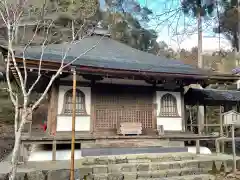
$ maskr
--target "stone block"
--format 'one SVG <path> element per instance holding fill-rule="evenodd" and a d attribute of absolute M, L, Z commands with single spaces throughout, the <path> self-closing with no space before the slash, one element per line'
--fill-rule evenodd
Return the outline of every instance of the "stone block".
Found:
<path fill-rule="evenodd" d="M 184 154 L 180 155 L 182 161 L 185 160 L 192 160 L 196 158 L 197 156 L 194 154 L 192 154 L 188 153 L 190 154 L 182 153 Z"/>
<path fill-rule="evenodd" d="M 120 165 L 109 165 L 108 168 L 108 173 L 116 173 L 121 172 L 121 170 L 122 166 Z"/>
<path fill-rule="evenodd" d="M 213 161 L 202 161 L 204 162 L 199 162 L 199 168 L 205 168 L 211 170 L 212 170 L 213 165 Z"/>
<path fill-rule="evenodd" d="M 23 180 L 27 179 L 27 174 L 22 172 L 17 172 L 15 178 L 15 180 Z"/>
<path fill-rule="evenodd" d="M 109 162 L 108 158 L 102 157 L 98 158 L 95 158 L 94 160 L 94 164 L 97 165 L 107 165 Z"/>
<path fill-rule="evenodd" d="M 137 175 L 138 178 L 151 178 L 152 176 L 151 172 L 138 172 Z"/>
<path fill-rule="evenodd" d="M 103 174 L 99 175 L 94 175 L 94 176 L 93 180 L 108 180 L 108 174 Z"/>
<path fill-rule="evenodd" d="M 47 179 L 50 180 L 63 180 L 70 179 L 70 170 L 62 169 L 60 170 L 56 170 L 48 171 L 47 175 Z"/>
<path fill-rule="evenodd" d="M 137 166 L 137 171 L 149 171 L 149 164 L 140 164 L 138 165 Z"/>
<path fill-rule="evenodd" d="M 82 165 L 95 165 L 95 163 L 94 158 L 83 158 L 82 163 Z"/>
<path fill-rule="evenodd" d="M 201 169 L 191 168 L 185 168 L 187 169 L 182 169 L 180 175 L 182 176 L 193 175 L 197 175 L 202 173 Z"/>
<path fill-rule="evenodd" d="M 168 164 L 170 170 L 171 169 L 180 169 L 181 167 L 180 162 L 173 162 Z"/>
<path fill-rule="evenodd" d="M 123 180 L 124 178 L 123 173 L 122 175 L 119 171 L 119 173 L 114 173 L 108 174 L 108 180 Z"/>
<path fill-rule="evenodd" d="M 174 161 L 174 157 L 171 155 L 163 155 L 165 156 L 160 156 L 155 158 L 151 158 L 151 161 L 154 162 L 163 162 Z"/>
<path fill-rule="evenodd" d="M 45 180 L 45 178 L 46 174 L 42 171 L 35 171 L 27 173 L 27 180 Z"/>
<path fill-rule="evenodd" d="M 203 180 L 203 177 L 196 177 L 192 180 Z"/>
<path fill-rule="evenodd" d="M 79 172 L 80 176 L 80 178 L 83 178 L 85 176 L 86 178 L 87 175 L 91 175 L 93 172 L 93 168 L 91 167 L 82 167 L 78 169 L 77 172 Z"/>
<path fill-rule="evenodd" d="M 195 161 L 182 161 L 180 164 L 180 168 L 198 168 L 199 166 L 199 162 Z"/>
<path fill-rule="evenodd" d="M 85 180 L 94 180 L 94 175 L 92 174 L 85 176 L 81 179 L 80 180 L 84 179 Z"/>
<path fill-rule="evenodd" d="M 93 169 L 93 174 L 99 174 L 108 173 L 108 167 L 106 166 L 102 166 L 104 167 L 98 166 L 100 167 L 95 167 L 91 168 Z"/>
<path fill-rule="evenodd" d="M 136 172 L 137 170 L 137 166 L 133 164 L 131 165 L 132 164 L 126 165 L 125 164 L 120 167 L 122 168 L 120 168 L 122 172 Z"/>
<path fill-rule="evenodd" d="M 154 171 L 151 173 L 151 177 L 154 178 L 162 178 L 167 177 L 167 170 L 164 170 L 160 171 Z"/>
<path fill-rule="evenodd" d="M 128 174 L 124 174 L 124 180 L 136 180 L 138 176 L 137 177 L 137 173 L 130 173 Z"/>
<path fill-rule="evenodd" d="M 119 164 L 128 163 L 128 159 L 126 158 L 116 158 L 115 161 L 116 164 Z"/>
<path fill-rule="evenodd" d="M 163 163 L 165 164 L 158 163 L 160 164 L 155 163 L 151 163 L 153 164 L 150 164 L 150 170 L 152 171 L 167 170 L 169 169 L 169 164 L 167 164 Z"/>
<path fill-rule="evenodd" d="M 128 163 L 151 163 L 151 159 L 128 159 Z"/>
<path fill-rule="evenodd" d="M 176 169 L 170 169 L 166 171 L 166 176 L 168 177 L 179 176 L 181 174 L 181 170 L 180 169 L 174 170 Z"/>
<path fill-rule="evenodd" d="M 8 174 L 0 174 L 0 180 L 8 180 L 9 178 L 8 179 Z"/>

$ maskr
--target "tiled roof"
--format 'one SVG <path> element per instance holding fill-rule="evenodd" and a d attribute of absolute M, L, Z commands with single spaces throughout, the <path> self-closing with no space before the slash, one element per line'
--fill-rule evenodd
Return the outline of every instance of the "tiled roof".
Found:
<path fill-rule="evenodd" d="M 207 71 L 202 70 L 177 60 L 172 59 L 168 59 L 163 57 L 158 56 L 132 48 L 124 44 L 111 39 L 106 37 L 104 37 L 96 47 L 85 55 L 77 59 L 72 65 L 81 66 L 79 65 L 85 66 L 105 68 L 125 70 L 131 70 L 151 72 L 162 73 L 191 74 L 195 75 L 199 75 L 206 74 Z M 83 39 L 70 45 L 70 49 L 67 54 L 65 62 L 70 62 L 92 47 L 100 40 L 101 36 L 91 36 Z M 60 62 L 66 51 L 69 47 L 69 44 L 54 44 L 52 45 L 48 45 L 44 51 L 43 60 L 54 61 Z M 30 47 L 25 54 L 26 59 L 39 60 L 41 56 L 41 47 Z M 22 58 L 22 54 L 23 53 L 20 52 L 16 53 L 16 57 Z"/>
<path fill-rule="evenodd" d="M 204 89 L 190 88 L 185 94 L 185 100 L 188 101 L 193 101 L 193 100 L 197 102 L 197 101 L 201 102 L 206 101 L 211 102 L 209 101 L 215 102 L 219 101 L 224 102 L 225 101 L 231 102 L 235 102 L 240 101 L 240 91 L 228 90 L 224 90 L 208 89 Z"/>

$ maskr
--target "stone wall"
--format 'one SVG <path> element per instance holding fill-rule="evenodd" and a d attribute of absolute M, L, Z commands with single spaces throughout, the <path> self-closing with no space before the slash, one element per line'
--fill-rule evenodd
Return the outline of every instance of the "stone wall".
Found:
<path fill-rule="evenodd" d="M 214 180 L 215 176 L 209 174 L 229 173 L 231 169 L 231 162 L 225 158 L 215 156 L 199 156 L 195 154 L 185 153 L 174 153 L 172 154 L 162 154 L 128 155 L 117 156 L 99 157 L 88 157 L 83 159 L 79 162 L 76 161 L 75 166 L 75 179 L 84 180 L 84 179 L 91 180 L 118 180 L 155 179 L 160 178 L 163 180 L 183 179 L 194 180 Z M 69 166 L 69 162 L 61 163 L 56 161 L 57 162 L 47 162 L 43 165 L 41 170 L 37 170 L 38 164 L 33 164 L 30 166 L 25 165 L 25 170 L 22 166 L 19 169 L 16 180 L 69 180 L 70 176 L 70 170 L 65 168 Z M 8 174 L 0 174 L 0 180 L 8 180 Z M 61 164 L 66 165 L 63 169 L 58 165 Z"/>

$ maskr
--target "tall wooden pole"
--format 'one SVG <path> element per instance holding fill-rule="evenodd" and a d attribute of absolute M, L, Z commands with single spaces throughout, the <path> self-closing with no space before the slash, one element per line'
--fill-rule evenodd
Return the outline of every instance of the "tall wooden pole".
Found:
<path fill-rule="evenodd" d="M 75 157 L 74 159 L 75 145 L 75 126 L 76 110 L 76 71 L 77 70 L 73 69 L 73 84 L 72 101 L 72 133 L 71 150 L 71 169 L 70 180 L 74 180 L 74 163 Z"/>
<path fill-rule="evenodd" d="M 236 162 L 236 151 L 235 147 L 236 149 L 235 140 L 235 127 L 236 126 L 232 125 L 232 147 L 233 161 L 233 174 L 236 175 L 237 168 L 236 165 L 237 167 Z"/>
<path fill-rule="evenodd" d="M 202 18 L 201 14 L 202 4 L 200 4 L 200 7 L 198 9 L 197 19 L 198 35 L 198 52 L 197 56 L 198 64 L 198 68 L 204 68 L 204 66 L 202 54 L 203 39 L 202 38 L 203 29 L 202 28 Z M 200 136 L 202 134 L 204 121 L 204 107 L 202 105 L 198 105 L 197 122 L 198 120 L 198 135 Z M 198 153 L 196 154 L 200 154 L 200 140 L 197 140 L 196 142 L 197 148 L 196 152 Z M 200 84 L 199 89 L 203 89 L 201 85 Z"/>

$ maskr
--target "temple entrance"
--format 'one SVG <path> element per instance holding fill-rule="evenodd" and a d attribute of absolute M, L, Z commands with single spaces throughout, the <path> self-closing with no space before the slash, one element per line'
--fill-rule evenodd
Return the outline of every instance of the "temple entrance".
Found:
<path fill-rule="evenodd" d="M 133 87 L 123 86 L 110 86 L 107 88 L 101 87 L 95 88 L 94 95 L 94 114 L 95 118 L 94 129 L 96 131 L 108 131 L 117 132 L 118 125 L 122 122 L 138 122 L 142 123 L 143 133 L 146 133 L 154 128 L 154 122 L 153 120 L 154 116 L 153 93 L 153 89 L 145 89 Z"/>

